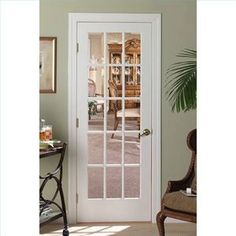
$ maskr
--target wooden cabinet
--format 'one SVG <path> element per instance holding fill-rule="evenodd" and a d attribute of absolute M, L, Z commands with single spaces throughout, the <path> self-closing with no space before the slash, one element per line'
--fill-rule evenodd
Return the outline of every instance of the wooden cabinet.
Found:
<path fill-rule="evenodd" d="M 125 93 L 125 97 L 138 97 L 140 94 L 140 65 L 141 61 L 140 50 L 140 39 L 132 39 L 125 42 L 124 51 L 125 49 L 124 58 L 124 63 L 122 60 L 122 44 L 114 43 L 116 44 L 108 44 L 109 54 L 109 62 L 110 66 L 109 71 L 109 80 L 113 80 L 116 84 L 117 88 L 117 96 L 120 97 L 122 96 L 122 69 L 124 69 Z M 126 108 L 132 108 L 140 105 L 134 100 L 128 100 L 124 103 Z"/>
<path fill-rule="evenodd" d="M 140 65 L 141 61 L 140 52 L 140 41 L 141 40 L 137 39 L 126 40 L 124 50 L 125 50 L 125 54 L 124 58 L 125 62 L 124 72 L 125 76 L 125 84 L 128 85 L 139 85 L 140 83 Z M 114 43 L 116 44 L 108 44 L 109 54 L 109 62 L 111 65 L 109 72 L 109 77 L 115 81 L 117 85 L 121 85 L 122 83 L 122 68 L 121 64 L 123 64 L 122 59 L 122 44 Z"/>

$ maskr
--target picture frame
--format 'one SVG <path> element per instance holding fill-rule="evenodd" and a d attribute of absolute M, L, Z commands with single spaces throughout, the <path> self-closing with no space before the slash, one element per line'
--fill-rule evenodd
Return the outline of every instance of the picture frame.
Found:
<path fill-rule="evenodd" d="M 40 43 L 39 64 L 39 69 L 40 89 L 40 93 L 56 93 L 56 78 L 57 48 L 57 38 L 55 37 L 40 37 Z"/>

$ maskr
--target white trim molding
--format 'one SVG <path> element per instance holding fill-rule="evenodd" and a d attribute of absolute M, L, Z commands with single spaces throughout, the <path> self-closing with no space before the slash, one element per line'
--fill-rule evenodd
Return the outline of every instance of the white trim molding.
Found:
<path fill-rule="evenodd" d="M 77 114 L 76 108 L 77 94 L 76 90 L 77 86 L 77 70 L 76 66 L 77 54 L 77 24 L 84 22 L 112 22 L 116 23 L 118 22 L 137 23 L 141 22 L 150 23 L 152 27 L 152 59 L 153 63 L 152 70 L 152 103 L 151 107 L 152 111 L 152 178 L 152 217 L 151 215 L 152 222 L 155 222 L 156 213 L 160 210 L 161 198 L 161 14 L 146 14 L 96 13 L 69 13 L 69 24 L 68 47 L 68 220 L 70 224 L 77 223 L 77 209 L 76 204 L 77 196 L 77 152 L 76 148 L 77 144 L 76 126 Z"/>
<path fill-rule="evenodd" d="M 152 24 L 152 31 L 153 35 L 152 40 L 152 51 L 153 49 L 152 60 L 155 62 L 156 66 L 152 67 L 152 126 L 153 130 L 152 141 L 152 223 L 156 222 L 156 213 L 160 210 L 161 202 L 161 15 L 157 14 L 155 18 L 153 19 Z"/>

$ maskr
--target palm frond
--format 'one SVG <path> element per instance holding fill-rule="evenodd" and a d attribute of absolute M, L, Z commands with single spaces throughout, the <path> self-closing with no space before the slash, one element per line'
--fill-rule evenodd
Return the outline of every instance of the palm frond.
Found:
<path fill-rule="evenodd" d="M 186 60 L 172 64 L 167 71 L 167 79 L 165 87 L 166 87 L 166 94 L 172 108 L 172 111 L 178 111 L 176 112 L 185 111 L 196 109 L 197 104 L 196 99 L 196 85 L 197 71 L 196 54 L 196 50 L 186 49 L 177 55 L 177 56 L 185 59 L 188 58 L 188 60 Z"/>
<path fill-rule="evenodd" d="M 196 51 L 194 50 L 188 49 L 184 49 L 184 50 L 175 56 L 179 57 L 183 57 L 192 58 L 196 59 Z"/>

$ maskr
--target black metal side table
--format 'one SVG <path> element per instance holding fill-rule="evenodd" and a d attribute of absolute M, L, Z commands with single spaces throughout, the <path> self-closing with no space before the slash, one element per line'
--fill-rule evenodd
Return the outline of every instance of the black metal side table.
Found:
<path fill-rule="evenodd" d="M 66 148 L 66 144 L 65 142 L 62 146 L 49 149 L 44 151 L 40 151 L 40 159 L 43 158 L 47 158 L 51 156 L 58 155 L 60 155 L 59 161 L 57 166 L 54 171 L 50 172 L 43 176 L 40 175 L 40 180 L 41 178 L 42 182 L 40 186 L 40 227 L 46 224 L 59 218 L 63 217 L 64 225 L 63 236 L 67 236 L 69 235 L 67 218 L 66 211 L 64 196 L 62 186 L 63 166 L 63 162 Z M 43 192 L 44 188 L 49 181 L 53 181 L 53 179 L 56 183 L 57 188 L 56 186 L 55 192 L 51 200 L 47 199 L 43 196 Z M 59 209 L 56 211 L 51 211 L 48 213 L 44 215 L 44 214 L 48 208 L 53 205 L 54 205 L 56 209 Z M 60 206 L 59 204 L 55 202 L 55 199 L 59 193 L 60 198 L 61 202 Z"/>

